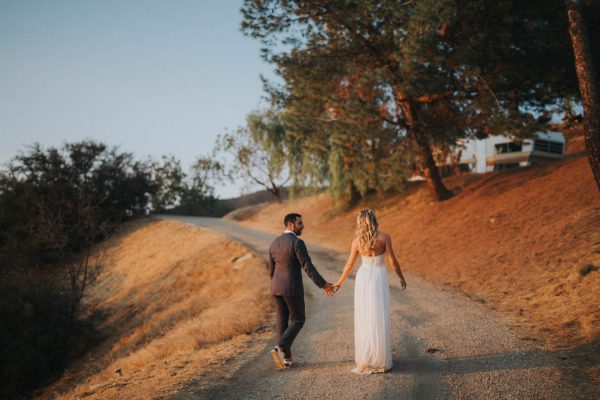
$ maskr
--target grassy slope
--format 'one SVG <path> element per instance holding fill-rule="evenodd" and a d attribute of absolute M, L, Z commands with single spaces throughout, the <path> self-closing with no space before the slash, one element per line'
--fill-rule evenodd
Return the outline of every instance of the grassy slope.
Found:
<path fill-rule="evenodd" d="M 334 217 L 328 216 L 332 201 L 325 195 L 288 201 L 282 205 L 271 204 L 253 213 L 247 212 L 242 224 L 260 229 L 276 232 L 281 230 L 283 215 L 288 212 L 300 212 L 304 216 L 306 227 L 304 238 L 346 251 L 354 234 L 356 209 L 367 206 L 376 210 L 382 230 L 391 234 L 403 269 L 455 287 L 510 316 L 514 324 L 524 326 L 532 331 L 532 340 L 538 340 L 551 347 L 572 346 L 597 341 L 600 334 L 600 269 L 581 277 L 578 269 L 587 264 L 600 265 L 600 197 L 584 155 L 572 155 L 565 159 L 548 165 L 482 175 L 467 175 L 450 179 L 448 183 L 458 195 L 442 203 L 433 203 L 424 185 L 410 189 L 407 193 L 384 199 L 370 199 L 355 209 Z"/>
<path fill-rule="evenodd" d="M 220 364 L 234 356 L 250 344 L 250 334 L 265 324 L 270 307 L 264 261 L 241 246 L 218 234 L 170 221 L 151 221 L 130 226 L 129 230 L 107 244 L 107 252 L 103 260 L 105 267 L 96 284 L 91 290 L 88 302 L 95 305 L 95 312 L 102 316 L 100 331 L 104 338 L 86 357 L 66 371 L 62 379 L 43 393 L 40 397 L 71 398 L 75 397 L 145 399 L 173 394 L 199 377 L 218 370 Z"/>

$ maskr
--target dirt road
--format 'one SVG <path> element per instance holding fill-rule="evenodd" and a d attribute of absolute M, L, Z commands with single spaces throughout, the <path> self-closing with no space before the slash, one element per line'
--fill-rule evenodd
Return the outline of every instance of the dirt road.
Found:
<path fill-rule="evenodd" d="M 271 335 L 257 335 L 255 346 L 241 357 L 221 367 L 229 372 L 210 378 L 210 384 L 188 384 L 177 398 L 216 399 L 501 399 L 598 399 L 593 383 L 569 363 L 568 353 L 542 351 L 526 333 L 510 327 L 502 316 L 486 307 L 482 302 L 467 297 L 446 286 L 435 284 L 408 274 L 408 290 L 400 291 L 397 277 L 390 273 L 393 353 L 394 367 L 390 373 L 356 377 L 351 371 L 354 356 L 353 337 L 353 280 L 349 280 L 336 296 L 329 298 L 305 278 L 307 322 L 294 343 L 295 364 L 293 368 L 280 371 L 273 364 L 269 351 L 276 344 Z M 162 217 L 174 219 L 220 232 L 264 255 L 274 235 L 245 228 L 219 219 L 188 217 Z M 332 282 L 336 280 L 343 266 L 346 255 L 313 243 L 306 243 L 314 263 L 325 278 Z"/>

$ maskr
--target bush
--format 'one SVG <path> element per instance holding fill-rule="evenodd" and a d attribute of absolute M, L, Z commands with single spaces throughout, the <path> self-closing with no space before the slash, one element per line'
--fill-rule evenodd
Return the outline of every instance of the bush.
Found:
<path fill-rule="evenodd" d="M 18 396 L 47 383 L 61 374 L 66 364 L 81 351 L 81 343 L 85 343 L 83 332 L 86 322 L 79 318 L 81 301 L 96 272 L 96 265 L 90 264 L 91 248 L 130 216 L 144 214 L 156 186 L 151 180 L 147 166 L 134 160 L 131 154 L 119 152 L 100 143 L 85 141 L 46 150 L 36 145 L 13 159 L 5 171 L 0 171 L 0 297 L 0 382 L 0 397 Z"/>
<path fill-rule="evenodd" d="M 48 272 L 32 274 L 24 270 L 8 272 L 4 271 L 0 280 L 0 292 L 3 293 L 0 303 L 0 339 L 3 344 L 0 348 L 0 382 L 0 398 L 11 398 L 31 389 L 39 386 L 60 375 L 77 346 L 78 338 L 84 323 L 71 316 L 71 299 L 68 292 L 60 289 L 60 283 Z"/>
<path fill-rule="evenodd" d="M 590 272 L 594 271 L 598 269 L 598 267 L 590 263 L 589 263 L 579 267 L 578 271 L 580 276 L 583 277 L 590 273 Z"/>

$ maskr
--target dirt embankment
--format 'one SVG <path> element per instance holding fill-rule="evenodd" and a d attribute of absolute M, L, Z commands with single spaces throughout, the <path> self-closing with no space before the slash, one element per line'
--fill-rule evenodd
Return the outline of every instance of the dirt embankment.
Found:
<path fill-rule="evenodd" d="M 150 221 L 131 225 L 127 231 L 109 242 L 104 260 L 104 268 L 95 286 L 91 288 L 88 303 L 94 305 L 90 311 L 101 316 L 100 332 L 103 336 L 101 343 L 81 360 L 66 371 L 62 379 L 41 394 L 42 398 L 146 399 L 166 396 L 177 393 L 182 387 L 218 369 L 221 364 L 241 351 L 250 343 L 250 334 L 263 326 L 270 309 L 267 282 L 264 278 L 265 265 L 263 259 L 236 243 L 219 234 L 173 221 Z"/>
<path fill-rule="evenodd" d="M 483 175 L 468 175 L 447 179 L 456 194 L 452 199 L 441 203 L 432 202 L 425 186 L 409 189 L 407 193 L 384 199 L 370 199 L 353 210 L 333 217 L 329 216 L 332 201 L 326 194 L 266 206 L 254 212 L 247 211 L 245 219 L 237 222 L 250 227 L 275 232 L 281 231 L 283 216 L 289 212 L 300 212 L 304 217 L 306 227 L 303 238 L 347 251 L 354 235 L 356 210 L 366 206 L 376 210 L 382 230 L 392 235 L 396 252 L 403 268 L 428 278 L 451 285 L 512 317 L 514 324 L 530 328 L 532 339 L 551 347 L 597 344 L 600 333 L 600 269 L 600 196 L 585 156 L 573 155 L 568 158 L 551 164 Z"/>

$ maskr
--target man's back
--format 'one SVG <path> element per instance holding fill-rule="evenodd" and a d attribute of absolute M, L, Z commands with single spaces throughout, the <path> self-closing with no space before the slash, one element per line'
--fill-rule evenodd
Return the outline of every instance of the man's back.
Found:
<path fill-rule="evenodd" d="M 278 296 L 299 297 L 304 296 L 304 291 L 302 279 L 301 268 L 303 268 L 307 274 L 319 288 L 323 288 L 326 282 L 313 265 L 305 245 L 303 241 L 291 232 L 282 234 L 271 243 L 269 250 L 269 265 L 271 281 L 271 294 Z"/>

